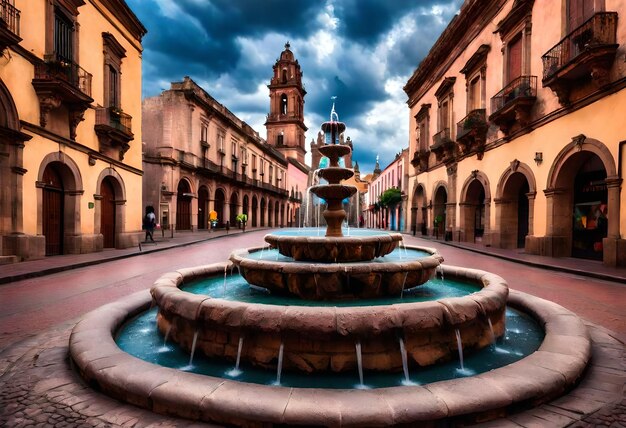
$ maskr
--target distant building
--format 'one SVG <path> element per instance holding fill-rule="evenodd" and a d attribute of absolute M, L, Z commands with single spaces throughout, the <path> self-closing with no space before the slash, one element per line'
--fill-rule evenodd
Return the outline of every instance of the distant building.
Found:
<path fill-rule="evenodd" d="M 141 43 L 146 30 L 124 1 L 4 0 L 0 5 L 0 263 L 39 258 L 49 255 L 85 253 L 137 245 L 141 234 L 142 209 L 140 196 L 142 175 L 141 154 L 141 76 Z"/>
<path fill-rule="evenodd" d="M 303 195 L 308 185 L 308 168 L 304 163 L 304 94 L 300 68 L 287 44 L 275 66 L 270 85 L 270 110 L 266 123 L 268 141 L 264 139 L 246 123 L 236 116 L 187 76 L 182 82 L 173 82 L 170 89 L 155 97 L 148 98 L 143 102 L 144 162 L 143 202 L 147 206 L 154 206 L 162 227 L 183 230 L 209 229 L 209 213 L 213 211 L 217 214 L 216 227 L 236 226 L 239 213 L 247 215 L 247 227 L 270 227 L 299 226 L 302 222 L 300 207 Z"/>
<path fill-rule="evenodd" d="M 443 235 L 447 239 L 503 248 L 523 248 L 526 253 L 557 257 L 576 257 L 601 260 L 608 266 L 626 266 L 626 196 L 622 190 L 626 135 L 616 113 L 626 111 L 626 68 L 624 64 L 626 33 L 626 3 L 618 0 L 595 1 L 569 0 L 546 1 L 520 0 L 467 0 L 405 85 L 410 111 L 410 154 L 412 166 L 409 176 L 411 214 L 409 224 L 425 235 Z"/>
<path fill-rule="evenodd" d="M 406 225 L 407 211 L 408 167 L 409 163 L 408 158 L 408 149 L 403 149 L 385 169 L 381 171 L 377 157 L 375 168 L 371 178 L 368 184 L 367 195 L 368 204 L 365 210 L 365 222 L 367 227 L 372 228 L 380 228 L 395 231 L 406 231 Z M 379 202 L 380 196 L 387 190 L 392 188 L 398 189 L 402 196 L 402 200 L 394 206 L 388 207 L 381 206 Z"/>

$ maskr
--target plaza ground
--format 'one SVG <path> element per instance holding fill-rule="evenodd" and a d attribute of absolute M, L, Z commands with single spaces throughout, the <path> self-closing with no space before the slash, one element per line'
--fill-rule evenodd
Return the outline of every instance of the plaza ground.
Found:
<path fill-rule="evenodd" d="M 191 422 L 162 417 L 118 402 L 93 391 L 72 371 L 67 356 L 67 340 L 72 327 L 82 315 L 104 304 L 149 287 L 161 274 L 183 267 L 225 261 L 233 249 L 260 245 L 267 230 L 231 231 L 226 237 L 224 231 L 187 233 L 159 236 L 157 244 L 122 250 L 108 250 L 101 253 L 61 256 L 17 264 L 0 266 L 0 415 L 0 423 L 9 426 L 41 425 L 46 426 L 189 426 Z M 446 264 L 487 270 L 505 278 L 511 288 L 553 301 L 578 314 L 589 327 L 594 343 L 592 365 L 581 385 L 568 395 L 552 403 L 508 419 L 492 422 L 490 426 L 626 426 L 624 347 L 626 340 L 626 269 L 608 268 L 597 262 L 566 258 L 556 259 L 525 255 L 518 250 L 501 250 L 466 244 L 462 246 L 405 235 L 405 244 L 436 247 L 444 257 Z"/>

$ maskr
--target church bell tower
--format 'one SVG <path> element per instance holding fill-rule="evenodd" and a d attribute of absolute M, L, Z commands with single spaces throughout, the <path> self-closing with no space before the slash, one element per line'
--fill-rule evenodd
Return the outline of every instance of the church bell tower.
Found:
<path fill-rule="evenodd" d="M 278 150 L 287 158 L 294 158 L 304 165 L 306 152 L 305 147 L 305 133 L 307 129 L 304 123 L 304 97 L 306 93 L 302 83 L 302 73 L 298 62 L 290 49 L 290 44 L 286 42 L 284 50 L 273 67 L 273 76 L 268 87 L 270 91 L 270 112 L 265 123 L 267 134 L 267 142 Z"/>

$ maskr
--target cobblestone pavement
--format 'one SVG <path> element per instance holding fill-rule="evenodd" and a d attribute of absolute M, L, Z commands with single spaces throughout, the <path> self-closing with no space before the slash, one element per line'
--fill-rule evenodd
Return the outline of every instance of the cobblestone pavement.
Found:
<path fill-rule="evenodd" d="M 80 315 L 93 308 L 150 285 L 157 273 L 144 273 L 136 264 L 142 257 L 133 257 L 133 264 L 123 261 L 106 263 L 96 268 L 83 268 L 76 279 L 67 272 L 42 278 L 39 284 L 32 280 L 0 286 L 0 323 L 6 334 L 0 344 L 5 347 L 0 353 L 0 426 L 13 427 L 43 426 L 116 427 L 175 427 L 212 426 L 156 414 L 112 399 L 92 389 L 73 371 L 68 356 L 68 340 L 71 329 Z M 544 405 L 494 421 L 483 423 L 484 427 L 626 427 L 626 367 L 624 339 L 626 329 L 624 307 L 625 287 L 598 280 L 583 279 L 567 274 L 543 274 L 537 269 L 521 269 L 503 261 L 493 261 L 488 257 L 466 254 L 457 248 L 439 248 L 449 264 L 465 265 L 493 271 L 505 277 L 513 288 L 555 301 L 577 313 L 587 320 L 593 343 L 591 364 L 581 384 L 568 394 Z M 225 260 L 229 251 L 226 247 L 258 245 L 258 237 L 230 237 L 211 254 L 202 256 L 202 263 Z M 99 278 L 118 269 L 116 263 L 125 263 L 129 278 L 109 283 Z M 166 270 L 179 261 L 163 250 L 161 258 L 155 253 L 151 259 L 154 264 Z M 193 255 L 188 246 L 176 254 L 190 265 L 199 264 L 201 257 Z M 73 280 L 78 287 L 73 296 L 68 289 Z M 418 240 L 407 239 L 408 243 L 428 245 Z M 86 281 L 94 281 L 87 290 Z"/>

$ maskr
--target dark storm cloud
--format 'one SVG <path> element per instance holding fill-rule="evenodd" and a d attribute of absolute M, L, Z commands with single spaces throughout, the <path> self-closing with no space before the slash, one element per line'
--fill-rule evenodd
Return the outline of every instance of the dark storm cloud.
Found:
<path fill-rule="evenodd" d="M 376 43 L 382 34 L 386 33 L 395 23 L 399 18 L 417 7 L 437 3 L 436 1 L 399 0 L 392 1 L 369 0 L 347 0 L 336 3 L 337 16 L 341 19 L 340 33 L 347 38 L 369 45 Z"/>
<path fill-rule="evenodd" d="M 285 42 L 290 40 L 292 49 L 302 68 L 306 85 L 305 112 L 310 129 L 307 135 L 308 142 L 316 136 L 319 126 L 315 120 L 328 118 L 332 95 L 337 96 L 337 109 L 341 120 L 348 124 L 348 135 L 359 140 L 352 157 L 358 161 L 364 174 L 373 168 L 376 155 L 380 155 L 381 168 L 385 167 L 408 141 L 406 99 L 401 90 L 389 91 L 389 79 L 396 79 L 395 87 L 406 81 L 463 0 L 156 0 L 127 0 L 129 5 L 147 28 L 149 34 L 143 39 L 144 96 L 153 96 L 168 88 L 171 81 L 179 81 L 187 74 L 225 106 L 255 127 L 262 137 L 266 135 L 262 125 L 269 106 L 267 86 L 272 74 L 272 66 L 282 50 Z M 394 98 L 393 113 L 381 112 L 381 103 Z M 393 114 L 387 121 L 375 120 L 378 114 Z M 433 11 L 433 5 L 441 5 L 444 9 Z"/>

